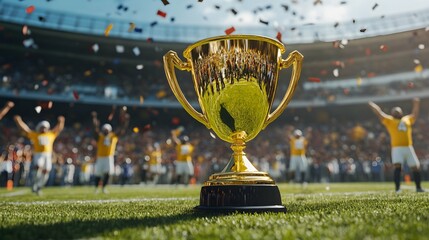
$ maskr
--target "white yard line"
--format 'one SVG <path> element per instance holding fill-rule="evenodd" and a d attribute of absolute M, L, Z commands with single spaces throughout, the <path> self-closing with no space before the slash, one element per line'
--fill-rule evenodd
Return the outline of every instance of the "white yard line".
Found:
<path fill-rule="evenodd" d="M 112 203 L 119 203 L 124 202 L 122 203 L 139 202 L 148 202 L 171 201 L 181 201 L 196 200 L 199 198 L 195 197 L 183 197 L 181 198 L 139 198 L 121 199 L 117 199 L 95 200 L 60 200 L 44 201 L 22 202 L 24 201 L 10 202 L 3 202 L 3 204 L 18 205 L 38 205 L 59 204 L 84 204 L 93 203 L 97 204 Z"/>
<path fill-rule="evenodd" d="M 1 194 L 0 193 L 0 197 L 12 197 L 17 196 L 24 195 L 30 192 L 29 190 L 19 190 L 21 191 L 12 192 Z"/>

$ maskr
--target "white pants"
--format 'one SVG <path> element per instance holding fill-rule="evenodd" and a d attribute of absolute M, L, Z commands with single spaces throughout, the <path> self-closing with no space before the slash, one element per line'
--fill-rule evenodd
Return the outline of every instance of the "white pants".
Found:
<path fill-rule="evenodd" d="M 113 156 L 109 156 L 107 157 L 98 157 L 95 163 L 94 170 L 94 175 L 97 176 L 101 177 L 102 176 L 105 174 L 113 174 L 114 172 L 114 158 Z"/>
<path fill-rule="evenodd" d="M 192 162 L 188 161 L 184 162 L 180 161 L 176 161 L 176 175 L 192 175 L 194 174 L 194 170 Z"/>
<path fill-rule="evenodd" d="M 160 164 L 150 164 L 149 167 L 149 172 L 155 174 L 160 174 L 162 170 L 162 165 Z"/>
<path fill-rule="evenodd" d="M 293 155 L 291 156 L 289 172 L 294 172 L 297 170 L 299 170 L 301 172 L 306 172 L 308 167 L 308 163 L 307 159 L 305 155 Z"/>
<path fill-rule="evenodd" d="M 39 169 L 46 170 L 48 173 L 52 168 L 52 153 L 42 152 L 38 153 L 34 153 L 33 158 L 33 166 L 37 166 Z"/>
<path fill-rule="evenodd" d="M 420 165 L 420 163 L 415 153 L 413 146 L 405 146 L 403 147 L 392 147 L 392 152 L 391 150 L 392 158 L 392 163 L 395 164 L 399 164 L 403 165 L 406 163 L 410 167 L 417 167 L 417 169 Z"/>

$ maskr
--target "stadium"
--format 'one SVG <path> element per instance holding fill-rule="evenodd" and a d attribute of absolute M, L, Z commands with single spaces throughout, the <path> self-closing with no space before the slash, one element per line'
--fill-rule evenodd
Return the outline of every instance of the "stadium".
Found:
<path fill-rule="evenodd" d="M 292 0 L 258 3 L 248 0 L 226 1 L 151 1 L 142 7 L 134 1 L 84 1 L 74 3 L 74 10 L 64 1 L 56 0 L 43 2 L 0 0 L 0 106 L 5 106 L 1 112 L 0 165 L 1 239 L 87 239 L 91 238 L 124 239 L 333 239 L 426 239 L 429 233 L 428 192 L 417 192 L 414 184 L 421 181 L 422 189 L 429 189 L 429 16 L 429 5 L 391 13 L 386 6 L 388 2 L 360 3 L 359 7 L 370 13 L 367 17 L 346 17 L 340 20 L 321 22 L 305 19 L 306 13 L 330 7 L 338 13 L 352 1 L 302 1 Z M 286 213 L 263 213 L 200 211 L 193 209 L 199 204 L 201 188 L 211 175 L 222 171 L 232 156 L 230 144 L 222 140 L 213 129 L 209 129 L 189 115 L 176 98 L 167 81 L 163 57 L 171 49 L 184 61 L 183 51 L 194 42 L 214 36 L 241 34 L 260 35 L 281 41 L 286 47 L 283 58 L 296 49 L 304 56 L 300 79 L 290 103 L 282 114 L 246 144 L 246 156 L 258 170 L 268 173 L 278 186 Z M 391 136 L 368 103 L 376 102 L 384 113 L 390 114 L 393 107 L 400 106 L 406 115 L 415 113 L 415 99 L 419 100 L 419 111 L 412 128 L 412 146 L 418 159 L 419 176 L 413 164 L 403 164 L 400 174 L 401 192 L 394 189 L 398 176 L 392 153 Z M 34 159 L 39 153 L 27 130 L 38 129 L 42 120 L 47 120 L 53 130 L 61 129 L 53 141 L 50 171 L 44 172 L 39 186 L 35 187 Z M 106 124 L 117 133 L 117 145 L 111 154 L 112 166 L 109 174 L 98 177 L 96 163 L 100 155 L 99 139 Z M 307 167 L 292 173 L 290 137 L 298 128 L 307 139 L 306 156 Z M 190 72 L 176 70 L 179 83 L 191 106 L 201 112 L 200 100 Z M 191 156 L 192 174 L 178 179 L 177 161 L 181 161 L 177 148 L 186 137 L 194 150 Z M 281 105 L 292 75 L 291 68 L 279 71 L 279 82 L 274 96 L 272 110 Z M 102 186 L 103 192 L 94 191 L 94 186 Z M 273 16 L 288 19 L 282 22 Z M 191 23 L 180 20 L 186 16 Z M 21 116 L 21 125 L 15 116 Z M 245 12 L 252 16 L 249 21 Z"/>

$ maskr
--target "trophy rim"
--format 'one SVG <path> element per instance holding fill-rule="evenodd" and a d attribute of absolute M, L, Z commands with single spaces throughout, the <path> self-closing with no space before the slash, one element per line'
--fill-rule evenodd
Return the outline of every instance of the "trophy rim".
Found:
<path fill-rule="evenodd" d="M 260 35 L 259 35 L 258 35 L 236 34 L 238 35 L 223 35 L 206 38 L 198 41 L 190 45 L 184 50 L 183 55 L 186 59 L 191 59 L 191 55 L 190 52 L 197 47 L 204 45 L 210 42 L 222 40 L 231 40 L 240 39 L 253 40 L 257 40 L 267 42 L 277 46 L 282 54 L 285 53 L 286 49 L 285 45 L 276 39 L 273 38 Z"/>

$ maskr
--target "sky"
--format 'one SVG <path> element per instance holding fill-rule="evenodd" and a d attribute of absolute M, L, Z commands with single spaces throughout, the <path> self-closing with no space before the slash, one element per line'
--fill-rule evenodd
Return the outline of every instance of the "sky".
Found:
<path fill-rule="evenodd" d="M 202 0 L 166 0 L 170 3 L 165 6 L 161 0 L 0 0 L 4 2 L 9 2 L 21 5 L 25 8 L 32 5 L 37 9 L 42 8 L 50 10 L 125 20 L 133 22 L 155 22 L 185 25 L 246 26 L 259 26 L 263 24 L 275 27 L 279 26 L 307 24 L 330 23 L 364 19 L 406 13 L 429 9 L 429 0 L 299 0 L 273 0 L 269 1 L 255 0 Z M 158 15 L 158 11 L 163 12 Z"/>

